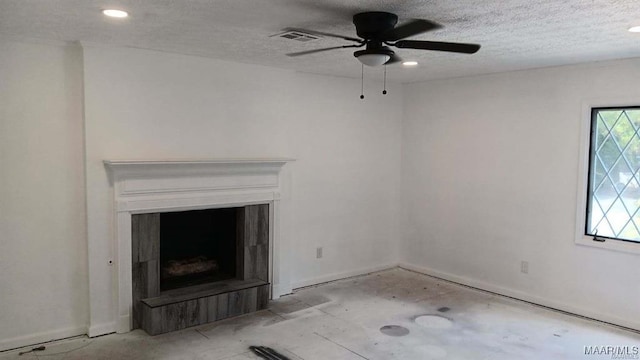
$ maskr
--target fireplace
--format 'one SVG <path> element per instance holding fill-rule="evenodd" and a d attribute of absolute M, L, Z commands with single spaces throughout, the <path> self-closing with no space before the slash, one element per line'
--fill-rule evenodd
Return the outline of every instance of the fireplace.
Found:
<path fill-rule="evenodd" d="M 237 241 L 237 221 L 238 213 L 243 208 L 225 208 L 221 209 L 210 209 L 160 213 L 160 292 L 164 291 L 184 287 L 236 278 Z"/>
<path fill-rule="evenodd" d="M 273 158 L 269 159 L 153 160 L 104 160 L 112 189 L 113 239 L 109 240 L 108 222 L 102 222 L 103 213 L 94 213 L 89 228 L 90 243 L 98 246 L 90 246 L 91 321 L 88 334 L 93 337 L 115 331 L 123 333 L 142 326 L 140 309 L 169 318 L 184 319 L 176 323 L 178 328 L 239 314 L 253 309 L 256 297 L 261 299 L 276 298 L 291 292 L 290 272 L 291 180 L 291 159 Z M 249 237 L 242 252 L 246 255 L 236 258 L 236 277 L 220 280 L 216 286 L 203 279 L 188 279 L 178 287 L 166 286 L 160 287 L 160 232 L 160 217 L 166 214 L 195 211 L 220 210 L 224 208 L 237 209 L 236 231 L 254 231 L 259 228 L 262 235 Z M 110 244 L 112 251 L 106 257 L 101 244 Z M 198 299 L 185 300 L 182 291 L 188 291 L 194 296 Z M 193 256 L 181 260 L 200 261 L 204 259 Z M 181 301 L 165 301 L 170 295 Z M 207 312 L 192 310 L 207 307 Z M 156 229 L 152 231 L 141 231 L 145 228 Z M 202 269 L 201 263 L 192 266 Z M 141 309 L 142 300 L 148 302 Z M 135 279 L 152 279 L 145 282 Z M 160 332 L 171 330 L 160 328 Z"/>

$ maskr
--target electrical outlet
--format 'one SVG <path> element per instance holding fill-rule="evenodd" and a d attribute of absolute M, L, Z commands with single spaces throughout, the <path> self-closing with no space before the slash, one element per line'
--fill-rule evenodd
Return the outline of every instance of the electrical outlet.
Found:
<path fill-rule="evenodd" d="M 317 247 L 316 250 L 316 258 L 319 259 L 323 257 L 323 248 L 321 247 Z"/>
<path fill-rule="evenodd" d="M 530 273 L 529 272 L 529 262 L 527 261 L 521 261 L 521 273 L 526 274 Z"/>

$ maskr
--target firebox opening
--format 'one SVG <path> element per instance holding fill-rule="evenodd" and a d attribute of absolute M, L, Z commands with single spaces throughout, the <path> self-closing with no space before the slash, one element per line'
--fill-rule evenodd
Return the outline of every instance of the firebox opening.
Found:
<path fill-rule="evenodd" d="M 236 277 L 236 266 L 237 214 L 240 208 L 224 208 L 164 213 L 160 214 L 160 291 L 165 291 L 173 289 L 206 283 L 232 279 Z"/>

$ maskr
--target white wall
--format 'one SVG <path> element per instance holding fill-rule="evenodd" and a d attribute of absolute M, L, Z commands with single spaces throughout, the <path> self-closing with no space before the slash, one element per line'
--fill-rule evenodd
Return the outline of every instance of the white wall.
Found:
<path fill-rule="evenodd" d="M 640 330 L 640 263 L 637 255 L 575 245 L 576 214 L 581 123 L 590 119 L 582 117 L 582 101 L 636 97 L 635 106 L 639 103 L 640 59 L 579 65 L 412 84 L 405 86 L 405 117 L 403 127 L 403 238 L 402 261 L 419 270 L 521 298 L 635 328 Z M 520 260 L 530 261 L 529 275 L 520 273 Z"/>
<path fill-rule="evenodd" d="M 634 79 L 640 75 L 640 61 L 633 60 L 529 71 L 392 87 L 388 96 L 379 95 L 379 84 L 371 84 L 365 101 L 359 100 L 359 80 L 310 75 L 201 58 L 127 49 L 87 48 L 0 42 L 0 290 L 0 349 L 83 333 L 89 322 L 98 331 L 110 331 L 113 307 L 109 294 L 112 288 L 110 207 L 111 195 L 102 159 L 151 158 L 294 157 L 294 260 L 292 272 L 295 287 L 397 262 L 399 206 L 405 209 L 402 260 L 420 269 L 495 290 L 638 328 L 639 256 L 574 245 L 574 237 L 581 106 L 582 99 L 637 95 Z M 86 144 L 87 206 L 92 210 L 87 229 L 94 240 L 87 249 L 84 218 L 83 139 Z M 520 259 L 530 261 L 530 275 L 519 274 Z M 403 202 L 399 202 L 401 150 L 402 154 Z M 315 247 L 324 246 L 324 259 L 315 260 Z M 100 301 L 89 311 L 89 295 Z M 95 282 L 88 289 L 88 267 Z M 96 260 L 87 266 L 87 251 Z M 83 105 L 87 132 L 83 138 Z"/>
<path fill-rule="evenodd" d="M 384 268 L 397 263 L 397 244 L 400 238 L 399 231 L 401 124 L 403 114 L 401 87 L 391 87 L 387 96 L 380 95 L 382 84 L 374 84 L 366 90 L 366 101 L 359 100 L 359 81 L 321 76 L 296 74 L 291 88 L 300 93 L 295 96 L 300 106 L 291 114 L 288 138 L 291 144 L 291 156 L 297 159 L 294 172 L 293 204 L 295 213 L 293 238 L 297 243 L 294 259 L 294 288 L 331 280 L 351 274 L 358 274 L 368 269 Z M 323 260 L 315 260 L 316 249 L 323 246 Z"/>
<path fill-rule="evenodd" d="M 83 152 L 82 93 L 82 55 L 79 48 L 0 41 L 0 350 L 13 347 L 84 333 L 88 319 L 88 302 L 87 251 L 85 230 Z"/>
<path fill-rule="evenodd" d="M 294 204 L 298 223 L 293 230 L 294 258 L 292 273 L 294 285 L 302 285 L 396 263 L 394 239 L 398 238 L 398 222 L 402 88 L 391 86 L 389 95 L 382 99 L 377 86 L 368 90 L 367 102 L 359 100 L 359 82 L 355 80 L 299 74 L 293 72 L 199 58 L 137 50 L 15 43 L 0 41 L 0 213 L 0 350 L 85 333 L 89 324 L 96 333 L 112 331 L 112 269 L 107 263 L 111 255 L 111 195 L 102 159 L 153 158 L 294 157 Z M 324 246 L 324 259 L 315 260 L 315 247 Z M 96 308 L 89 309 L 90 297 L 98 299 Z M 87 230 L 94 240 L 87 245 Z M 87 188 L 85 193 L 85 143 Z"/>
<path fill-rule="evenodd" d="M 294 287 L 395 263 L 395 241 L 398 237 L 397 208 L 399 203 L 400 151 L 402 109 L 401 87 L 392 88 L 384 100 L 377 86 L 368 90 L 366 102 L 359 99 L 360 84 L 358 80 L 299 74 L 294 72 L 194 57 L 139 50 L 98 47 L 85 47 L 84 61 L 86 121 L 89 246 L 91 281 L 91 335 L 113 331 L 114 300 L 109 296 L 113 285 L 113 268 L 107 264 L 112 255 L 111 194 L 103 160 L 118 159 L 292 157 L 297 159 L 292 168 L 294 217 L 292 233 L 294 260 L 291 272 Z M 316 246 L 324 246 L 324 259 L 315 260 Z"/>

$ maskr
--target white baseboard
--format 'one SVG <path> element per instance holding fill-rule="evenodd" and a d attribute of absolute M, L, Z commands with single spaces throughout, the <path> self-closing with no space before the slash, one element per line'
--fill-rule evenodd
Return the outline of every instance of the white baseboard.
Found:
<path fill-rule="evenodd" d="M 284 295 L 291 294 L 293 290 L 291 284 L 273 284 L 272 287 L 272 299 L 277 299 Z"/>
<path fill-rule="evenodd" d="M 397 262 L 388 264 L 364 268 L 326 275 L 314 278 L 299 281 L 292 284 L 292 288 L 296 289 L 319 284 L 328 282 L 347 278 L 355 276 L 363 275 L 374 272 L 386 270 L 398 267 Z"/>
<path fill-rule="evenodd" d="M 3 351 L 32 345 L 81 335 L 85 335 L 87 332 L 87 326 L 81 326 L 79 327 L 72 327 L 50 331 L 27 335 L 3 340 L 0 340 L 0 351 Z"/>
<path fill-rule="evenodd" d="M 532 303 L 564 312 L 593 319 L 627 328 L 640 331 L 640 323 L 634 319 L 624 319 L 608 314 L 603 314 L 595 311 L 582 308 L 538 296 L 488 283 L 481 281 L 444 272 L 421 266 L 407 263 L 402 263 L 398 266 L 404 269 L 439 278 L 478 289 Z"/>
<path fill-rule="evenodd" d="M 117 332 L 116 331 L 116 323 L 114 322 L 107 322 L 109 323 L 105 323 L 92 325 L 88 328 L 88 336 L 90 337 L 94 337 L 108 334 Z"/>

